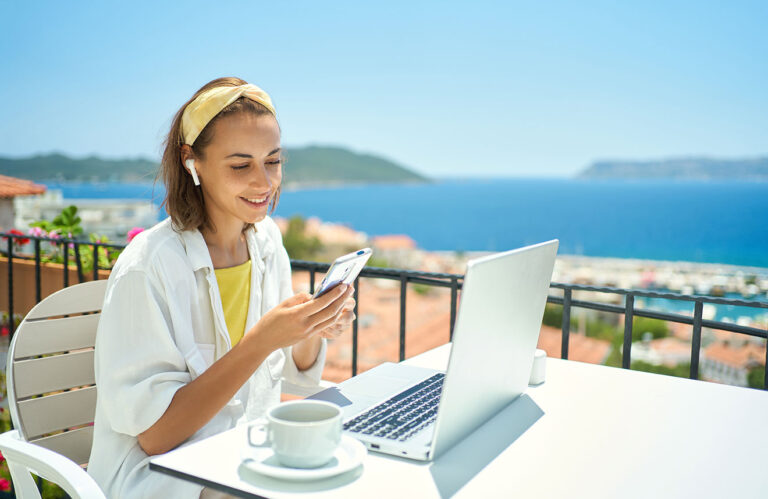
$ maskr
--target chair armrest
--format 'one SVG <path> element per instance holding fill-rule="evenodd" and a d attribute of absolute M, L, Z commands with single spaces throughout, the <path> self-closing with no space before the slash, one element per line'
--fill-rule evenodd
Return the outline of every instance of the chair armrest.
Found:
<path fill-rule="evenodd" d="M 72 497 L 106 499 L 100 488 L 93 478 L 82 468 L 78 464 L 62 455 L 35 444 L 27 442 L 21 438 L 16 429 L 0 434 L 0 449 L 8 462 L 14 482 L 17 486 L 32 482 L 28 472 L 33 473 L 60 486 Z M 18 497 L 26 497 L 22 489 L 21 493 Z M 23 472 L 24 476 L 19 476 L 19 472 Z M 34 494 L 38 493 L 35 487 Z"/>
<path fill-rule="evenodd" d="M 282 393 L 296 396 L 307 397 L 331 387 L 337 386 L 337 384 L 326 380 L 320 380 L 319 385 L 313 386 L 303 386 L 288 382 L 284 380 L 282 382 Z"/>

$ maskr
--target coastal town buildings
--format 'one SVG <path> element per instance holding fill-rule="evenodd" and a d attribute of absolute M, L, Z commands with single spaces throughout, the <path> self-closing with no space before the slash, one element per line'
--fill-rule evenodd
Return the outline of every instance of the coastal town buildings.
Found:
<path fill-rule="evenodd" d="M 75 203 L 78 209 L 77 215 L 81 218 L 81 225 L 85 233 L 92 233 L 107 237 L 114 241 L 125 241 L 128 231 L 135 227 L 149 227 L 157 223 L 160 209 L 150 200 L 120 199 L 78 199 Z M 14 226 L 20 230 L 26 232 L 31 222 L 42 220 L 52 220 L 65 208 L 74 203 L 70 200 L 63 198 L 61 190 L 51 189 L 41 195 L 25 198 L 19 198 L 15 200 L 15 211 Z"/>
<path fill-rule="evenodd" d="M 760 346 L 750 342 L 745 344 L 735 345 L 726 341 L 714 343 L 703 349 L 700 367 L 702 379 L 737 386 L 749 386 L 749 372 L 755 369 L 765 368 L 765 360 L 766 356 L 765 345 Z"/>
<path fill-rule="evenodd" d="M 719 265 L 579 257 L 560 255 L 557 260 L 552 281 L 640 289 L 658 289 L 675 292 L 691 292 L 722 288 L 723 294 L 768 299 L 768 270 Z M 399 283 L 392 281 L 362 278 L 359 292 L 358 373 L 385 361 L 397 361 L 399 352 Z M 372 246 L 376 256 L 385 259 L 389 266 L 414 270 L 464 274 L 467 259 L 486 253 L 467 253 L 423 251 L 409 236 L 389 235 L 371 238 L 346 226 L 308 220 L 308 232 L 322 240 L 341 246 Z M 701 379 L 747 387 L 749 371 L 765 365 L 765 340 L 732 333 L 704 328 L 702 332 Z M 450 326 L 450 291 L 444 288 L 421 288 L 409 286 L 407 294 L 405 356 L 410 357 L 448 341 Z M 672 369 L 691 364 L 691 325 L 668 323 L 669 336 L 655 339 L 649 335 L 632 345 L 632 360 Z M 608 340 L 587 336 L 585 327 L 588 318 L 595 319 L 593 311 L 574 308 L 571 316 L 576 321 L 569 338 L 569 360 L 601 364 L 607 363 L 615 348 Z M 330 344 L 325 378 L 338 381 L 351 376 L 351 331 Z M 704 305 L 704 319 L 731 321 L 764 329 L 768 328 L 768 314 L 742 307 L 724 309 L 732 317 L 723 317 L 723 310 L 713 305 Z M 552 357 L 560 357 L 562 333 L 559 328 L 542 325 L 538 347 Z M 577 299 L 619 304 L 623 303 L 620 295 L 579 290 Z M 308 273 L 297 271 L 294 275 L 294 289 L 309 291 Z M 637 297 L 636 307 L 662 309 L 669 304 Z M 693 307 L 689 310 L 684 307 L 675 312 L 692 316 Z M 622 327 L 618 318 L 611 314 L 618 328 Z M 282 228 L 287 226 L 286 221 L 278 221 Z"/>
<path fill-rule="evenodd" d="M 5 231 L 19 227 L 16 222 L 17 203 L 22 199 L 37 198 L 46 192 L 46 186 L 27 180 L 4 175 L 0 175 L 0 230 Z"/>

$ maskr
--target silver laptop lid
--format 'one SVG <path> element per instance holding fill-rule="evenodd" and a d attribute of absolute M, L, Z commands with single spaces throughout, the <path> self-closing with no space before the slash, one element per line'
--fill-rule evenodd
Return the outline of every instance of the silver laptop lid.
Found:
<path fill-rule="evenodd" d="M 554 240 L 531 246 L 495 254 L 468 262 L 453 339 L 453 343 L 433 436 L 431 456 L 437 457 L 497 413 L 526 389 L 532 365 L 559 241 Z"/>

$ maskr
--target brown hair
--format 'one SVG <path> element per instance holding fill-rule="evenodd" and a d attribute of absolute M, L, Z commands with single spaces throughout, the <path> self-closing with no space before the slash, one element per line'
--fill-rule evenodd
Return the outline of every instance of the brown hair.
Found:
<path fill-rule="evenodd" d="M 156 179 L 162 177 L 166 190 L 166 196 L 162 203 L 175 225 L 182 230 L 208 228 L 215 229 L 205 209 L 205 202 L 201 188 L 194 185 L 192 178 L 183 165 L 181 158 L 181 150 L 184 143 L 181 124 L 183 112 L 190 103 L 202 93 L 212 88 L 223 86 L 239 86 L 248 82 L 235 77 L 223 77 L 211 81 L 199 89 L 179 110 L 174 117 L 169 133 L 164 143 L 164 150 Z M 264 105 L 243 96 L 226 107 L 205 126 L 191 147 L 195 157 L 205 158 L 205 150 L 212 140 L 214 124 L 222 117 L 239 113 L 249 113 L 256 116 L 272 114 Z M 279 200 L 281 187 L 278 186 L 270 207 L 270 214 L 274 212 Z M 244 225 L 243 232 L 254 225 L 250 223 Z"/>

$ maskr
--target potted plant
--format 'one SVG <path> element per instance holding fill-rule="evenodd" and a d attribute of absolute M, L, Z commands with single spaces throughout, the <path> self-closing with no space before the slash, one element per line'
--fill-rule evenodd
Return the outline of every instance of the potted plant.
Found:
<path fill-rule="evenodd" d="M 93 243 L 109 244 L 108 238 L 90 233 L 88 241 L 71 242 L 83 234 L 76 206 L 67 207 L 51 221 L 43 220 L 31 223 L 27 234 L 16 230 L 7 232 L 21 236 L 26 235 L 44 239 L 40 241 L 40 259 L 39 274 L 41 299 L 63 288 L 64 284 L 64 270 L 65 251 L 67 262 L 67 279 L 68 285 L 93 280 L 94 256 Z M 6 236 L 0 249 L 3 254 L 0 258 L 0 282 L 9 283 L 9 286 L 0 286 L 0 310 L 9 310 L 8 289 L 13 288 L 13 312 L 25 315 L 37 302 L 37 264 L 35 260 L 34 245 L 29 238 L 14 238 L 13 249 L 12 281 L 9 271 Z M 99 246 L 97 251 L 98 279 L 107 279 L 112 266 L 122 250 L 121 248 Z"/>

